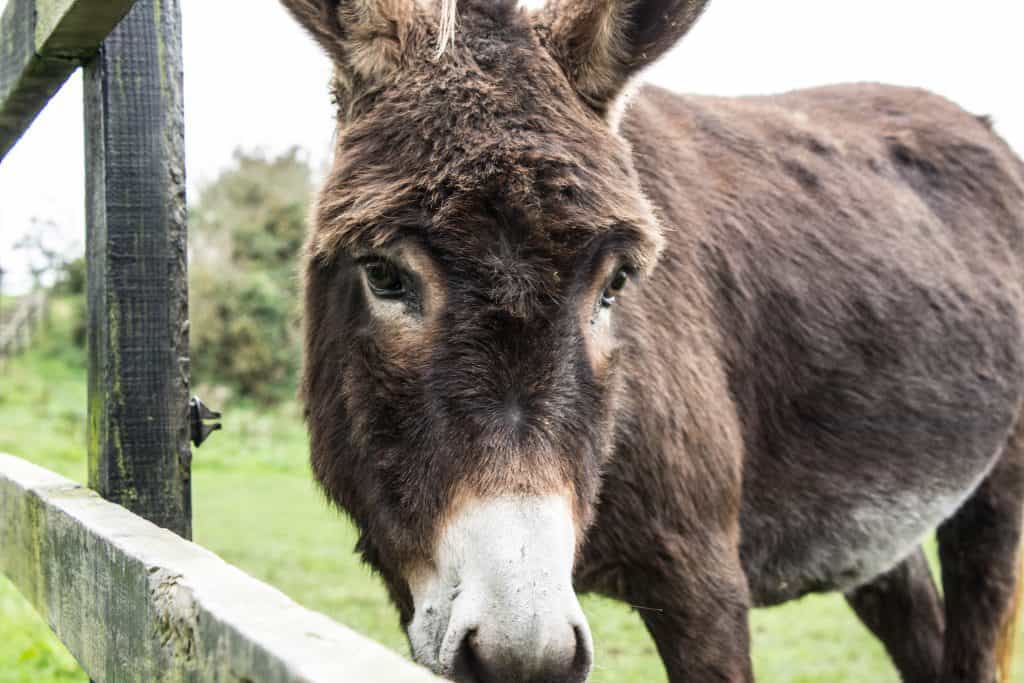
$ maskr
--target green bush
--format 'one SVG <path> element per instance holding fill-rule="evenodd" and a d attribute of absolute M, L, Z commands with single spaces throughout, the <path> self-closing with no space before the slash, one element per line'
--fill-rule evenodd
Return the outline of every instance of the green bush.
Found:
<path fill-rule="evenodd" d="M 60 295 L 80 295 L 86 292 L 86 262 L 83 255 L 63 261 L 59 266 L 56 279 L 53 288 L 54 293 Z"/>
<path fill-rule="evenodd" d="M 272 277 L 265 273 L 231 271 L 215 274 L 197 268 L 191 277 L 192 301 L 191 341 L 194 377 L 196 381 L 228 384 L 246 395 L 263 401 L 275 399 L 290 388 L 299 367 L 291 300 Z M 208 293 L 199 298 L 198 292 Z"/>
<path fill-rule="evenodd" d="M 270 401 L 292 393 L 299 365 L 297 265 L 305 230 L 306 209 L 311 195 L 310 169 L 294 149 L 274 159 L 237 151 L 233 165 L 202 190 L 190 213 L 190 309 L 193 376 L 196 383 L 226 385 L 257 400 Z"/>

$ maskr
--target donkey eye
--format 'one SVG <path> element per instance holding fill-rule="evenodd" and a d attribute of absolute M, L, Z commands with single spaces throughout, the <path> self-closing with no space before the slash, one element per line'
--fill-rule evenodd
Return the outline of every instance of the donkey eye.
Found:
<path fill-rule="evenodd" d="M 375 296 L 387 299 L 393 299 L 403 297 L 406 291 L 400 272 L 395 265 L 384 259 L 375 259 L 364 263 L 362 267 L 369 287 Z"/>
<path fill-rule="evenodd" d="M 629 273 L 627 268 L 620 268 L 614 275 L 606 287 L 601 298 L 601 306 L 608 307 L 612 305 L 616 298 L 627 284 L 629 279 Z"/>

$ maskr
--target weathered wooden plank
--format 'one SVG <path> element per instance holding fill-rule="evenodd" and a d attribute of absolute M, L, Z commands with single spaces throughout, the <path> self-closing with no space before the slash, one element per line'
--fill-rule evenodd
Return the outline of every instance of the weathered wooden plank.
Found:
<path fill-rule="evenodd" d="M 180 13 L 178 0 L 139 0 L 86 66 L 84 84 L 86 135 L 87 260 L 89 321 L 89 483 L 99 494 L 188 539 L 191 533 L 190 461 L 188 406 L 189 375 L 186 258 L 186 226 Z"/>
<path fill-rule="evenodd" d="M 34 38 L 37 53 L 48 56 L 87 57 L 92 55 L 98 46 L 129 11 L 135 0 L 36 0 L 36 25 Z"/>
<path fill-rule="evenodd" d="M 154 525 L 62 477 L 12 456 L 0 453 L 0 568 L 36 607 L 94 680 L 151 683 L 166 681 L 222 681 L 260 683 L 363 681 L 425 683 L 439 679 L 394 653 L 319 614 L 304 609 L 278 591 L 254 579 L 204 549 Z"/>
<path fill-rule="evenodd" d="M 85 56 L 91 56 L 103 39 L 128 11 L 135 0 L 9 0 L 0 20 L 0 161 Z"/>

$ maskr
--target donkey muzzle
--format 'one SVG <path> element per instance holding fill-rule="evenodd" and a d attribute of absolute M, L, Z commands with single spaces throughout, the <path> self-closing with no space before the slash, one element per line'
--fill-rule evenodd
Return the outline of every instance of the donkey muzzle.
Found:
<path fill-rule="evenodd" d="M 435 567 L 410 579 L 416 612 L 407 630 L 415 658 L 438 673 L 461 683 L 576 683 L 585 681 L 590 671 L 593 649 L 590 632 L 572 586 L 572 569 L 575 546 L 575 529 L 570 505 L 564 496 L 503 497 L 463 506 L 442 532 L 435 554 Z"/>

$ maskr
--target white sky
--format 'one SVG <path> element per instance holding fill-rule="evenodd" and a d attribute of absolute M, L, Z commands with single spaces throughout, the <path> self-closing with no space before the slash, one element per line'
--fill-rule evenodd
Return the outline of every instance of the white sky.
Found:
<path fill-rule="evenodd" d="M 947 96 L 974 112 L 994 115 L 997 128 L 1020 153 L 1024 150 L 1024 4 L 1018 0 L 857 0 L 713 0 L 705 15 L 680 46 L 647 73 L 645 79 L 677 91 L 722 94 L 766 93 L 834 82 L 868 80 L 926 87 Z M 329 69 L 326 61 L 275 0 L 183 0 L 187 159 L 190 195 L 230 162 L 233 150 L 240 147 L 276 153 L 297 144 L 317 167 L 326 159 L 332 131 L 332 114 L 326 91 Z M 84 199 L 81 82 L 77 74 L 62 90 L 0 166 L 0 263 L 12 273 L 3 286 L 6 292 L 25 283 L 11 245 L 30 228 L 31 218 L 55 221 L 69 244 L 84 242 Z"/>

